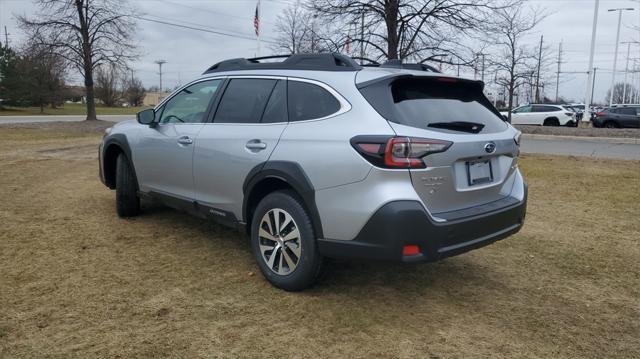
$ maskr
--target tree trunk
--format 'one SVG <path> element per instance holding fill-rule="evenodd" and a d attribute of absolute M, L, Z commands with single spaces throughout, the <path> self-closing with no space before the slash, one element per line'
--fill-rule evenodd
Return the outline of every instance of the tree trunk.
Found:
<path fill-rule="evenodd" d="M 385 3 L 385 19 L 387 30 L 387 56 L 389 60 L 394 59 L 398 59 L 398 18 L 399 4 L 398 0 L 386 0 Z"/>
<path fill-rule="evenodd" d="M 508 122 L 511 123 L 512 112 L 513 108 L 513 103 L 514 87 L 514 83 L 512 80 L 509 84 L 508 93 L 508 110 L 509 108 L 508 117 Z"/>
<path fill-rule="evenodd" d="M 94 96 L 94 89 L 93 82 L 89 83 L 88 85 L 88 81 L 85 81 L 86 92 L 86 96 L 87 114 L 86 120 L 97 120 L 97 119 Z"/>
<path fill-rule="evenodd" d="M 75 3 L 78 13 L 80 26 L 79 25 L 79 30 L 82 40 L 82 47 L 84 78 L 87 101 L 87 115 L 86 120 L 97 120 L 95 105 L 94 94 L 93 71 L 92 43 L 89 34 L 89 29 L 87 21 L 88 14 L 88 4 L 83 0 L 76 0 Z"/>

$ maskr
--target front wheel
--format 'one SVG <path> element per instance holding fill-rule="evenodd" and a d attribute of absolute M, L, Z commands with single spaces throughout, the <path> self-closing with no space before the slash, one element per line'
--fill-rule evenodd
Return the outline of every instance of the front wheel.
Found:
<path fill-rule="evenodd" d="M 137 193 L 137 181 L 135 175 L 127 158 L 122 152 L 117 158 L 116 171 L 116 208 L 118 216 L 123 217 L 130 217 L 139 214 L 140 210 L 140 200 Z"/>
<path fill-rule="evenodd" d="M 300 291 L 312 285 L 320 272 L 323 260 L 317 249 L 315 234 L 308 214 L 295 193 L 288 191 L 277 191 L 266 196 L 258 205 L 253 215 L 251 226 L 251 242 L 254 255 L 264 277 L 274 286 L 289 291 Z"/>

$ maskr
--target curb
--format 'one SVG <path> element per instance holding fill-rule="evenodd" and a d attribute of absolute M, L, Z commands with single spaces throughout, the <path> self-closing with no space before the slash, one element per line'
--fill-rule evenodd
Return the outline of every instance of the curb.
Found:
<path fill-rule="evenodd" d="M 522 136 L 523 139 L 548 140 L 572 140 L 588 142 L 608 143 L 617 144 L 640 144 L 640 138 L 607 137 L 600 137 L 578 136 L 556 135 L 530 134 L 523 133 Z"/>

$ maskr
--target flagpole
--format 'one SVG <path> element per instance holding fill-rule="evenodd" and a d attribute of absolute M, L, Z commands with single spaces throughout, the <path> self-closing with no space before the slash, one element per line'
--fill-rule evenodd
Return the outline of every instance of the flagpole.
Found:
<path fill-rule="evenodd" d="M 260 55 L 260 49 L 261 45 L 260 40 L 260 35 L 261 31 L 259 30 L 259 26 L 258 24 L 257 39 L 257 56 L 255 57 L 259 57 Z M 261 15 L 261 4 L 260 0 L 258 0 L 258 5 L 257 3 L 258 11 L 258 22 Z"/>

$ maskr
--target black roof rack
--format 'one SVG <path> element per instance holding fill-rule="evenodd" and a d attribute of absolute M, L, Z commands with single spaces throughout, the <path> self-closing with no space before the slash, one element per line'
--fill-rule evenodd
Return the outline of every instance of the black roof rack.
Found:
<path fill-rule="evenodd" d="M 319 53 L 317 54 L 302 54 L 278 55 L 250 58 L 238 58 L 222 61 L 212 66 L 205 71 L 204 74 L 226 71 L 258 69 L 277 69 L 300 70 L 341 71 L 357 71 L 365 67 L 395 68 L 440 73 L 440 71 L 429 65 L 422 63 L 402 63 L 402 61 L 397 59 L 387 61 L 382 64 L 366 58 L 354 58 L 338 53 Z M 369 62 L 368 64 L 358 65 L 354 60 L 365 60 Z M 282 62 L 266 61 L 264 60 L 284 59 Z"/>
<path fill-rule="evenodd" d="M 205 71 L 204 74 L 226 71 L 260 69 L 278 69 L 299 70 L 334 71 L 356 71 L 362 69 L 354 60 L 347 56 L 337 53 L 320 53 L 318 54 L 298 54 L 269 56 L 245 59 L 246 58 L 239 58 L 222 61 L 212 66 Z M 279 62 L 260 62 L 264 60 L 276 59 L 283 58 L 286 60 Z"/>

